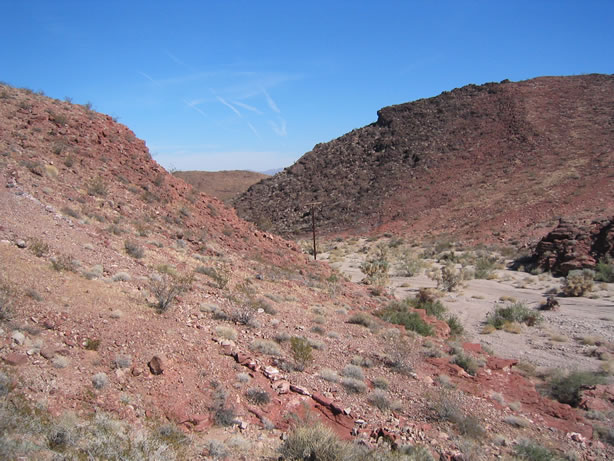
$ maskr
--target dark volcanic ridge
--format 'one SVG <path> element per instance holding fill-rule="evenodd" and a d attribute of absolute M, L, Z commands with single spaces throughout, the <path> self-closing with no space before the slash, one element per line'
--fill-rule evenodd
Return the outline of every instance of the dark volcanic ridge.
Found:
<path fill-rule="evenodd" d="M 423 236 L 446 234 L 468 239 L 530 240 L 555 226 L 557 216 L 593 217 L 611 215 L 614 210 L 614 75 L 591 74 L 567 77 L 542 77 L 525 81 L 470 85 L 430 98 L 380 109 L 376 123 L 352 131 L 328 143 L 320 144 L 282 172 L 252 186 L 233 202 L 239 215 L 263 227 L 285 235 L 306 233 L 310 229 L 309 202 L 321 202 L 318 212 L 319 228 L 326 233 L 379 231 L 408 232 Z"/>

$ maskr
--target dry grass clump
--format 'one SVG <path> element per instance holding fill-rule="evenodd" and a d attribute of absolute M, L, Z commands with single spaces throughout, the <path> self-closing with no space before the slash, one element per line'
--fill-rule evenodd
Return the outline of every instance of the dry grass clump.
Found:
<path fill-rule="evenodd" d="M 388 389 L 390 384 L 388 379 L 384 377 L 375 377 L 372 381 L 373 386 L 377 389 L 387 390 Z"/>
<path fill-rule="evenodd" d="M 367 396 L 367 399 L 370 404 L 383 411 L 390 409 L 391 403 L 387 394 L 384 390 L 380 389 L 376 389 Z"/>
<path fill-rule="evenodd" d="M 340 378 L 338 374 L 335 370 L 328 368 L 323 368 L 318 372 L 318 376 L 326 381 L 335 383 L 339 382 Z"/>
<path fill-rule="evenodd" d="M 192 283 L 193 279 L 191 276 L 173 276 L 169 274 L 154 275 L 150 280 L 149 287 L 151 294 L 155 297 L 156 301 L 154 304 L 159 312 L 164 312 L 169 309 L 171 305 L 180 294 L 189 289 Z"/>
<path fill-rule="evenodd" d="M 511 415 L 504 417 L 503 421 L 508 424 L 515 427 L 520 428 L 529 427 L 531 423 L 530 421 L 525 418 Z"/>
<path fill-rule="evenodd" d="M 266 355 L 275 356 L 282 356 L 282 351 L 280 347 L 276 342 L 268 340 L 260 339 L 256 339 L 251 343 L 250 348 L 252 350 Z"/>
<path fill-rule="evenodd" d="M 347 392 L 352 393 L 363 393 L 367 390 L 367 386 L 363 381 L 348 377 L 346 377 L 341 380 L 341 384 L 343 385 Z"/>
<path fill-rule="evenodd" d="M 356 313 L 351 316 L 347 321 L 347 323 L 360 325 L 369 328 L 373 326 L 374 322 L 374 321 L 371 317 L 371 316 L 365 313 Z"/>
<path fill-rule="evenodd" d="M 269 393 L 264 390 L 260 388 L 255 387 L 247 390 L 246 395 L 247 400 L 251 403 L 257 405 L 265 405 L 269 403 L 271 399 Z"/>
<path fill-rule="evenodd" d="M 359 366 L 348 364 L 343 368 L 342 373 L 341 371 L 342 376 L 352 378 L 359 380 L 364 380 L 364 374 L 363 369 Z"/>
<path fill-rule="evenodd" d="M 233 341 L 237 340 L 238 334 L 237 330 L 233 328 L 228 326 L 224 326 L 220 325 L 215 328 L 215 333 L 218 338 L 221 338 Z"/>
<path fill-rule="evenodd" d="M 124 243 L 124 248 L 127 254 L 132 257 L 136 259 L 140 259 L 144 257 L 145 253 L 144 248 L 134 241 L 130 240 L 126 240 Z"/>

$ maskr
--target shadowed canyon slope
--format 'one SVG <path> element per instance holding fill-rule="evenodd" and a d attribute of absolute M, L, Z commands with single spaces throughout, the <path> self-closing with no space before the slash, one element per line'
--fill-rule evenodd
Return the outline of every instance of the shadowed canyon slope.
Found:
<path fill-rule="evenodd" d="M 450 234 L 463 238 L 491 238 L 527 240 L 550 230 L 558 216 L 592 217 L 611 214 L 614 208 L 614 75 L 591 74 L 567 77 L 542 77 L 525 81 L 470 85 L 430 98 L 380 109 L 377 122 L 346 134 L 330 142 L 317 145 L 288 169 L 255 185 L 233 202 L 240 216 L 285 235 L 307 232 L 310 225 L 307 203 L 323 202 L 317 215 L 323 232 L 412 231 L 420 235 Z"/>

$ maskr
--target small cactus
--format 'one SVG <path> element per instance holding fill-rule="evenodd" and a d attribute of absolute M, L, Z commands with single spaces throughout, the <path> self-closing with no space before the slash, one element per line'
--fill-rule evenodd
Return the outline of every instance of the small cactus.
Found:
<path fill-rule="evenodd" d="M 593 282 L 595 274 L 593 270 L 587 269 L 581 270 L 573 270 L 569 272 L 563 283 L 562 289 L 564 294 L 571 297 L 577 297 L 582 296 L 591 291 L 593 286 Z"/>

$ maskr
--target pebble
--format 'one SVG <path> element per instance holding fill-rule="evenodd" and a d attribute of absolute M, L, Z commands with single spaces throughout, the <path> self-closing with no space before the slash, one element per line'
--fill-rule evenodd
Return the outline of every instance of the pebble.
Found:
<path fill-rule="evenodd" d="M 20 239 L 19 238 L 16 242 L 16 246 L 19 248 L 26 248 L 26 242 L 24 240 Z"/>
<path fill-rule="evenodd" d="M 25 341 L 25 335 L 22 333 L 18 331 L 14 331 L 11 336 L 11 337 L 13 341 L 14 342 L 19 345 L 23 345 Z"/>

